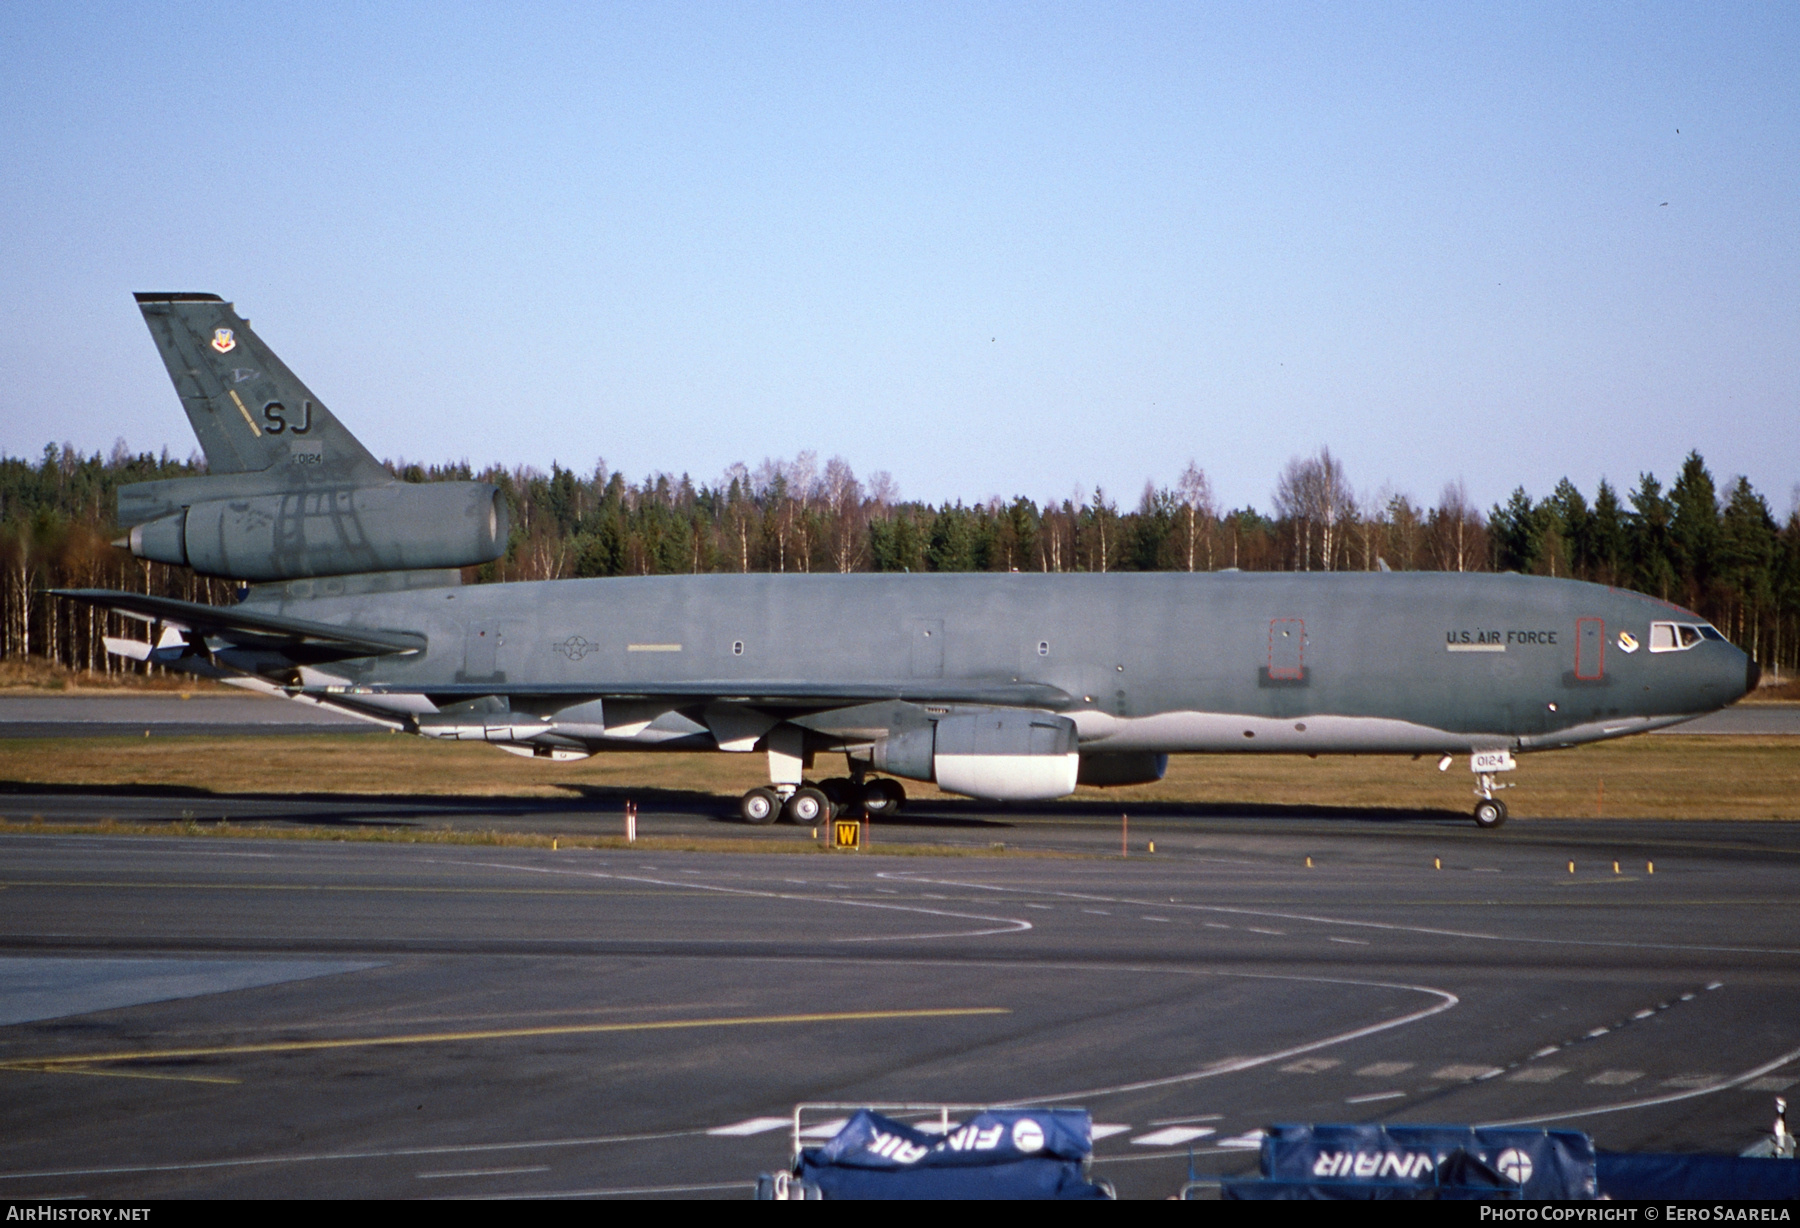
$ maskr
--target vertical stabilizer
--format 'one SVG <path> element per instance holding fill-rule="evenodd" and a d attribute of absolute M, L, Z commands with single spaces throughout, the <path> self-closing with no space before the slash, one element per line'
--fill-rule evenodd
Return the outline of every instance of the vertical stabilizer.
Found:
<path fill-rule="evenodd" d="M 212 294 L 138 293 L 136 298 L 207 459 L 210 474 L 259 474 L 268 489 L 303 489 L 319 485 L 367 485 L 393 481 L 383 466 L 351 435 L 235 312 L 233 305 Z"/>

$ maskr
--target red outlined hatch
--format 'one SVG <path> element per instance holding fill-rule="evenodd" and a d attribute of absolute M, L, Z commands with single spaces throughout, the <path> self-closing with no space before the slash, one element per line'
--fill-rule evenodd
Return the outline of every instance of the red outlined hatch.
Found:
<path fill-rule="evenodd" d="M 1577 619 L 1576 630 L 1575 678 L 1584 681 L 1600 681 L 1604 675 L 1605 637 L 1605 623 L 1601 617 L 1586 617 Z"/>

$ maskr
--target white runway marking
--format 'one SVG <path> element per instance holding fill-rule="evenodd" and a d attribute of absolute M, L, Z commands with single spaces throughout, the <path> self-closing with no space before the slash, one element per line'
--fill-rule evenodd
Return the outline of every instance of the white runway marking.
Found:
<path fill-rule="evenodd" d="M 1503 1068 L 1482 1064 L 1451 1064 L 1442 1067 L 1433 1072 L 1432 1078 L 1452 1080 L 1472 1080 L 1486 1077 L 1490 1078 L 1500 1073 Z"/>
<path fill-rule="evenodd" d="M 1595 1075 L 1585 1080 L 1589 1085 L 1617 1086 L 1629 1084 L 1642 1078 L 1644 1072 L 1633 1070 L 1608 1070 Z"/>
<path fill-rule="evenodd" d="M 1566 1068 L 1546 1066 L 1529 1068 L 1516 1072 L 1508 1077 L 1508 1081 L 1526 1083 L 1547 1083 L 1555 1080 L 1568 1072 Z"/>
<path fill-rule="evenodd" d="M 1130 1139 L 1132 1145 L 1162 1147 L 1176 1146 L 1217 1133 L 1214 1129 L 1206 1127 L 1169 1127 Z"/>
<path fill-rule="evenodd" d="M 1175 1085 L 1231 1074 L 1296 1057 L 1418 1022 L 1458 1006 L 1461 999 L 1448 991 L 1425 986 L 1355 979 L 1230 972 L 1208 972 L 1203 975 L 1246 979 L 1377 988 L 1416 993 L 1440 999 L 1431 1005 L 1398 1017 L 1264 1054 L 1229 1058 L 1194 1071 L 1111 1086 L 1061 1092 L 1012 1101 L 1022 1105 L 1100 1097 Z M 1162 969 L 1124 967 L 1112 971 L 1167 971 Z"/>
<path fill-rule="evenodd" d="M 835 1136 L 848 1122 L 848 1118 L 838 1118 L 806 1128 L 800 1131 L 800 1138 L 807 1138 L 828 1139 Z"/>
<path fill-rule="evenodd" d="M 1385 1078 L 1391 1078 L 1413 1068 L 1416 1063 L 1391 1061 L 1374 1063 L 1362 1067 L 1356 1070 L 1355 1074 L 1360 1077 Z"/>
<path fill-rule="evenodd" d="M 743 1137 L 761 1133 L 791 1125 L 792 1119 L 788 1117 L 757 1117 L 729 1125 L 706 1130 L 706 1134 L 713 1136 L 722 1136 Z"/>
<path fill-rule="evenodd" d="M 1094 1124 L 1091 1129 L 1091 1140 L 1096 1142 L 1115 1135 L 1128 1132 L 1134 1127 L 1124 1124 L 1112 1124 Z"/>
<path fill-rule="evenodd" d="M 891 935 L 845 936 L 831 937 L 828 941 L 840 943 L 902 941 L 982 936 L 1030 931 L 1034 926 L 1024 919 L 965 913 L 900 904 L 733 887 L 688 881 L 674 881 L 593 870 L 577 870 L 506 863 L 477 862 L 446 858 L 430 859 L 447 864 L 509 870 L 517 872 L 594 878 L 623 882 L 635 882 L 687 890 L 709 891 L 728 895 L 913 913 L 989 923 L 997 928 Z"/>
<path fill-rule="evenodd" d="M 1570 1110 L 1518 1119 L 1480 1123 L 1484 1125 L 1504 1126 L 1537 1124 L 1658 1106 L 1712 1094 L 1734 1087 L 1748 1086 L 1800 1058 L 1800 1048 L 1796 1048 L 1721 1082 L 1704 1087 L 1591 1108 Z"/>
<path fill-rule="evenodd" d="M 455 1197 L 476 1200 L 534 1199 L 539 1200 L 586 1199 L 613 1197 L 639 1197 L 661 1194 L 682 1194 L 756 1188 L 753 1180 L 717 1183 L 656 1186 L 608 1187 L 549 1192 L 527 1191 L 515 1191 L 477 1196 L 460 1194 Z"/>
<path fill-rule="evenodd" d="M 504 1151 L 577 1147 L 666 1140 L 703 1135 L 698 1129 L 634 1134 L 371 1150 L 281 1154 L 178 1163 L 127 1165 L 71 1169 L 0 1172 L 0 1180 L 39 1179 L 48 1177 L 97 1176 L 137 1173 L 194 1171 L 281 1164 L 333 1162 L 443 1155 L 494 1153 Z"/>
<path fill-rule="evenodd" d="M 1546 937 L 1533 934 L 1513 935 L 1401 924 L 1231 906 L 1174 904 L 1178 908 L 1215 914 L 1321 924 L 1341 928 L 1360 928 L 1426 936 L 1460 938 L 1474 941 L 1616 949 L 1800 955 L 1800 947 L 1755 947 Z M 1027 889 L 974 881 L 927 879 L 911 871 L 882 871 L 879 876 L 954 888 L 1013 894 Z M 1121 906 L 1168 906 L 1162 902 L 1080 892 L 1061 892 L 1031 887 L 1031 894 L 1060 896 L 1077 902 L 1106 903 Z M 1723 986 L 1719 981 L 1705 987 L 1712 990 Z"/>
<path fill-rule="evenodd" d="M 1284 1065 L 1279 1069 L 1285 1073 L 1314 1074 L 1323 1072 L 1334 1068 L 1342 1064 L 1339 1059 L 1322 1058 L 1309 1058 Z"/>
<path fill-rule="evenodd" d="M 1363 1104 L 1405 1097 L 1407 1093 L 1403 1091 L 1393 1091 L 1389 1092 L 1370 1094 L 1345 1099 L 1345 1104 Z"/>
<path fill-rule="evenodd" d="M 458 1178 L 490 1177 L 550 1171 L 550 1166 L 546 1165 L 438 1172 L 424 1172 L 415 1174 L 416 1178 L 424 1180 Z"/>

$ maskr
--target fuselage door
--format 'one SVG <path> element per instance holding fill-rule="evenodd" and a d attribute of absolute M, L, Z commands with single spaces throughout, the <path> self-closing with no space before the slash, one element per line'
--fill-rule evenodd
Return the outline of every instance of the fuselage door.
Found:
<path fill-rule="evenodd" d="M 501 646 L 500 624 L 492 620 L 468 624 L 465 634 L 465 654 L 462 681 L 487 681 L 501 679 L 497 657 Z"/>
<path fill-rule="evenodd" d="M 944 620 L 940 618 L 912 618 L 906 623 L 910 644 L 910 676 L 917 678 L 942 678 L 944 671 Z"/>
<path fill-rule="evenodd" d="M 1277 618 L 1270 621 L 1267 671 L 1270 681 L 1298 682 L 1305 678 L 1305 624 L 1302 618 Z"/>
<path fill-rule="evenodd" d="M 1587 617 L 1577 619 L 1575 677 L 1582 681 L 1598 681 L 1604 677 L 1605 621 L 1599 617 Z"/>

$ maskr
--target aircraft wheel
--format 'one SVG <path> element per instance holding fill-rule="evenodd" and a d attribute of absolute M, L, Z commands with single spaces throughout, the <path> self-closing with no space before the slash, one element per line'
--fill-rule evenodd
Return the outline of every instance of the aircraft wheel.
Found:
<path fill-rule="evenodd" d="M 857 785 L 848 777 L 827 778 L 818 784 L 818 788 L 824 794 L 831 804 L 832 818 L 851 811 L 860 803 L 861 792 Z"/>
<path fill-rule="evenodd" d="M 780 798 L 771 789 L 759 787 L 747 791 L 740 800 L 740 814 L 745 821 L 754 825 L 764 825 L 774 822 L 781 810 Z"/>
<path fill-rule="evenodd" d="M 783 810 L 783 817 L 789 822 L 810 826 L 826 820 L 831 812 L 831 804 L 826 795 L 820 789 L 809 786 L 797 790 L 788 800 Z"/>
<path fill-rule="evenodd" d="M 1474 806 L 1473 817 L 1478 827 L 1485 829 L 1499 828 L 1506 820 L 1508 816 L 1507 808 L 1503 802 L 1497 799 L 1483 799 Z"/>
<path fill-rule="evenodd" d="M 905 802 L 904 788 L 896 781 L 886 778 L 870 781 L 864 788 L 863 805 L 870 818 L 878 818 L 890 816 L 897 812 Z"/>

